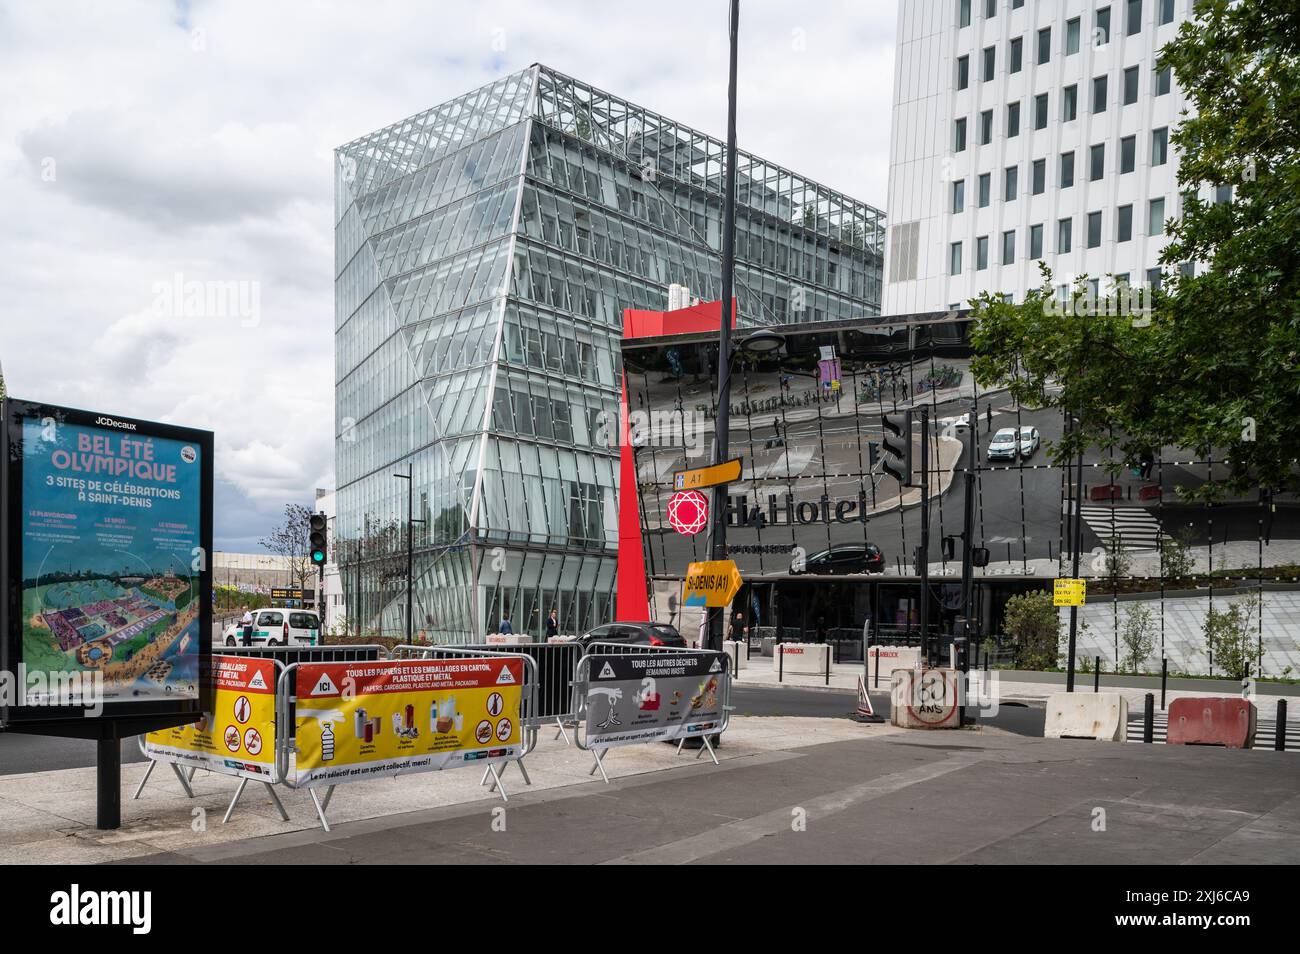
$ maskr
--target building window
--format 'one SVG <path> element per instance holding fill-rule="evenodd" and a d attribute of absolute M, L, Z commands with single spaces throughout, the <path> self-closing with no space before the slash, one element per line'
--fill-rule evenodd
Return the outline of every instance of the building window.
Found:
<path fill-rule="evenodd" d="M 1153 167 L 1166 164 L 1168 156 L 1168 127 L 1162 127 L 1152 131 L 1152 144 L 1151 163 Z"/>
<path fill-rule="evenodd" d="M 1004 201 L 1012 201 L 1016 200 L 1018 191 L 1018 166 L 1011 166 L 1004 169 Z"/>
<path fill-rule="evenodd" d="M 976 239 L 977 245 L 976 270 L 985 270 L 988 266 L 988 236 L 981 236 Z"/>
<path fill-rule="evenodd" d="M 1174 0 L 1160 0 L 1159 9 L 1159 24 L 1163 25 L 1171 23 L 1174 17 Z"/>
<path fill-rule="evenodd" d="M 1039 30 L 1037 34 L 1037 57 L 1036 61 L 1038 65 L 1043 65 L 1049 62 L 1050 58 L 1051 40 L 1051 28 L 1047 27 Z"/>
<path fill-rule="evenodd" d="M 963 152 L 966 148 L 966 128 L 967 122 L 965 117 L 954 120 L 954 152 Z"/>
<path fill-rule="evenodd" d="M 956 86 L 957 90 L 965 90 L 969 85 L 969 55 L 963 55 L 957 59 L 956 66 Z"/>
<path fill-rule="evenodd" d="M 959 241 L 950 244 L 950 275 L 959 275 L 962 270 L 962 257 L 963 243 Z"/>
<path fill-rule="evenodd" d="M 1059 186 L 1061 189 L 1072 187 L 1074 183 L 1074 163 L 1075 155 L 1073 151 L 1060 154 L 1060 173 Z"/>
<path fill-rule="evenodd" d="M 1020 115 L 1020 102 L 1014 102 L 1007 105 L 1006 134 L 1006 138 L 1013 138 L 1019 135 Z"/>
<path fill-rule="evenodd" d="M 1187 278 L 1195 277 L 1195 263 L 1190 261 L 1186 261 L 1179 264 L 1180 275 Z"/>
<path fill-rule="evenodd" d="M 1045 190 L 1045 159 L 1038 159 L 1033 161 L 1032 166 L 1032 195 L 1042 195 Z"/>
<path fill-rule="evenodd" d="M 1171 75 L 1172 71 L 1170 67 L 1166 67 L 1156 71 L 1155 84 L 1155 96 L 1167 95 L 1171 90 Z"/>
<path fill-rule="evenodd" d="M 1035 96 L 1035 117 L 1034 121 L 1036 130 L 1046 129 L 1048 116 L 1048 93 L 1043 93 Z"/>
<path fill-rule="evenodd" d="M 1035 224 L 1030 227 L 1029 235 L 1030 237 L 1030 259 L 1035 260 L 1042 259 L 1043 255 L 1043 224 Z"/>
<path fill-rule="evenodd" d="M 1065 52 L 1066 56 L 1078 53 L 1080 46 L 1081 23 L 1079 18 L 1074 18 L 1067 22 L 1066 26 L 1065 41 Z"/>
<path fill-rule="evenodd" d="M 958 6 L 959 10 L 958 17 L 959 27 L 966 27 L 970 25 L 971 19 L 971 0 L 958 0 Z"/>
<path fill-rule="evenodd" d="M 1096 10 L 1094 22 L 1094 45 L 1098 47 L 1108 44 L 1110 40 L 1110 6 Z"/>
<path fill-rule="evenodd" d="M 993 111 L 990 109 L 982 112 L 980 116 L 980 141 L 981 145 L 988 145 L 991 143 L 993 131 Z"/>
<path fill-rule="evenodd" d="M 1087 220 L 1087 248 L 1096 248 L 1100 247 L 1102 230 L 1102 213 L 1099 211 L 1088 213 Z"/>
<path fill-rule="evenodd" d="M 1012 9 L 1018 9 L 1024 6 L 1024 0 L 1013 0 L 1011 5 Z"/>
<path fill-rule="evenodd" d="M 1014 74 L 1021 71 L 1023 63 L 1023 39 L 1019 37 L 1010 40 L 1010 73 Z"/>
<path fill-rule="evenodd" d="M 984 14 L 985 18 L 994 18 L 996 15 L 996 10 L 997 0 L 985 0 L 985 10 Z"/>
<path fill-rule="evenodd" d="M 1061 254 L 1070 253 L 1072 244 L 1072 219 L 1066 218 L 1058 221 L 1057 253 Z"/>
<path fill-rule="evenodd" d="M 1089 152 L 1089 177 L 1090 181 L 1097 181 L 1103 179 L 1104 171 L 1105 143 L 1092 145 Z"/>
<path fill-rule="evenodd" d="M 1001 264 L 1005 265 L 1014 263 L 1015 257 L 1015 230 L 1009 230 L 1002 233 L 1002 253 Z"/>
<path fill-rule="evenodd" d="M 1164 217 L 1165 201 L 1163 197 L 1149 200 L 1148 229 L 1148 235 L 1154 236 L 1164 234 Z"/>
<path fill-rule="evenodd" d="M 1138 34 L 1141 30 L 1142 12 L 1142 0 L 1127 0 L 1126 13 L 1126 35 L 1130 36 Z"/>
<path fill-rule="evenodd" d="M 1130 203 L 1129 205 L 1120 206 L 1117 211 L 1117 242 L 1126 242 L 1132 240 L 1132 216 L 1133 208 Z"/>
<path fill-rule="evenodd" d="M 1092 85 L 1092 113 L 1097 114 L 1105 111 L 1107 106 L 1108 78 L 1106 75 L 1093 78 Z"/>
<path fill-rule="evenodd" d="M 979 208 L 984 208 L 989 206 L 990 202 L 990 193 L 991 173 L 983 173 L 978 178 L 978 204 Z"/>
<path fill-rule="evenodd" d="M 1139 67 L 1133 66 L 1125 70 L 1123 76 L 1123 105 L 1128 105 L 1135 104 L 1138 98 L 1139 76 Z"/>
<path fill-rule="evenodd" d="M 1077 115 L 1077 85 L 1073 84 L 1063 89 L 1062 106 L 1062 122 L 1068 122 L 1075 120 Z"/>
<path fill-rule="evenodd" d="M 991 46 L 984 49 L 982 57 L 983 69 L 982 81 L 989 82 L 993 80 L 995 76 L 995 47 Z"/>
<path fill-rule="evenodd" d="M 1215 204 L 1222 204 L 1231 202 L 1232 198 L 1232 185 L 1217 185 L 1215 188 Z"/>
<path fill-rule="evenodd" d="M 952 183 L 952 205 L 951 210 L 953 214 L 964 212 L 964 194 L 965 180 L 958 180 Z"/>
<path fill-rule="evenodd" d="M 1120 139 L 1120 174 L 1132 173 L 1135 169 L 1135 144 L 1136 138 L 1134 134 Z"/>

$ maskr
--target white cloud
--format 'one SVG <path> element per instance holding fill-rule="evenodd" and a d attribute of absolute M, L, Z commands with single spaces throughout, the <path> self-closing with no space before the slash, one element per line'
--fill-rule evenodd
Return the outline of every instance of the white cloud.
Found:
<path fill-rule="evenodd" d="M 332 485 L 333 251 L 332 148 L 538 61 L 717 136 L 725 131 L 727 4 L 721 0 L 643 4 L 502 2 L 354 3 L 139 2 L 34 4 L 0 2 L 0 191 L 6 226 L 0 236 L 0 355 L 11 394 L 211 428 L 218 445 L 218 546 L 229 549 L 254 547 L 287 502 L 311 503 L 313 487 Z M 894 1 L 839 2 L 810 5 L 746 3 L 742 11 L 738 128 L 742 147 L 878 206 L 886 195 Z M 180 275 L 187 281 L 253 283 L 260 308 L 254 324 L 235 314 L 196 316 L 155 312 L 156 287 Z"/>

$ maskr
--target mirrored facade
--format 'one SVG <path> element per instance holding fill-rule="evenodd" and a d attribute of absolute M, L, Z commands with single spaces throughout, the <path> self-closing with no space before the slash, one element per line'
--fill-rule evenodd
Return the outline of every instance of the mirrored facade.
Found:
<path fill-rule="evenodd" d="M 617 407 L 623 310 L 666 308 L 668 285 L 680 284 L 704 301 L 719 298 L 724 142 L 537 65 L 359 139 L 336 150 L 336 427 L 338 514 L 335 545 L 354 628 L 406 633 L 407 532 L 412 534 L 415 591 L 412 632 L 437 641 L 482 635 L 508 615 L 516 632 L 542 633 L 550 610 L 557 609 L 561 633 L 579 633 L 612 617 L 617 541 Z M 867 318 L 879 315 L 884 217 L 878 210 L 743 152 L 738 161 L 736 294 L 739 324 L 781 324 Z"/>

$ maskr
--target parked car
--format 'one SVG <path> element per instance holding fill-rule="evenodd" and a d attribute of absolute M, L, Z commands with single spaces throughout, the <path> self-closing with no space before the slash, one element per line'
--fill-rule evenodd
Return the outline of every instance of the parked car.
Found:
<path fill-rule="evenodd" d="M 686 648 L 687 644 L 676 628 L 669 624 L 650 622 L 617 622 L 596 627 L 575 639 L 584 648 L 594 642 L 606 642 L 625 643 L 631 645 L 644 645 Z"/>
<path fill-rule="evenodd" d="M 987 449 L 987 457 L 988 461 L 1003 460 L 1015 461 L 1019 455 L 1019 444 L 1017 430 L 1013 428 L 1002 428 L 995 433 Z"/>
<path fill-rule="evenodd" d="M 1040 446 L 1040 435 L 1036 428 L 1031 426 L 1022 426 L 1020 429 L 1020 453 L 1022 457 L 1031 457 Z"/>
<path fill-rule="evenodd" d="M 284 609 L 262 609 L 255 612 L 252 639 L 252 646 L 314 646 L 320 643 L 320 624 L 315 612 Z M 237 620 L 225 630 L 222 640 L 225 646 L 243 646 L 243 628 Z"/>
<path fill-rule="evenodd" d="M 791 573 L 827 574 L 884 573 L 885 561 L 881 550 L 877 545 L 869 544 L 841 544 L 813 554 L 805 558 L 802 562 L 796 561 L 791 564 Z"/>

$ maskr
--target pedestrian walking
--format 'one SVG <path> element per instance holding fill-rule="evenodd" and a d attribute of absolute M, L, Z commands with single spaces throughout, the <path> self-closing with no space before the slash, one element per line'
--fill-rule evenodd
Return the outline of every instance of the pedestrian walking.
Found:
<path fill-rule="evenodd" d="M 548 639 L 558 636 L 558 619 L 557 610 L 553 608 L 548 617 L 546 623 L 546 635 Z"/>

